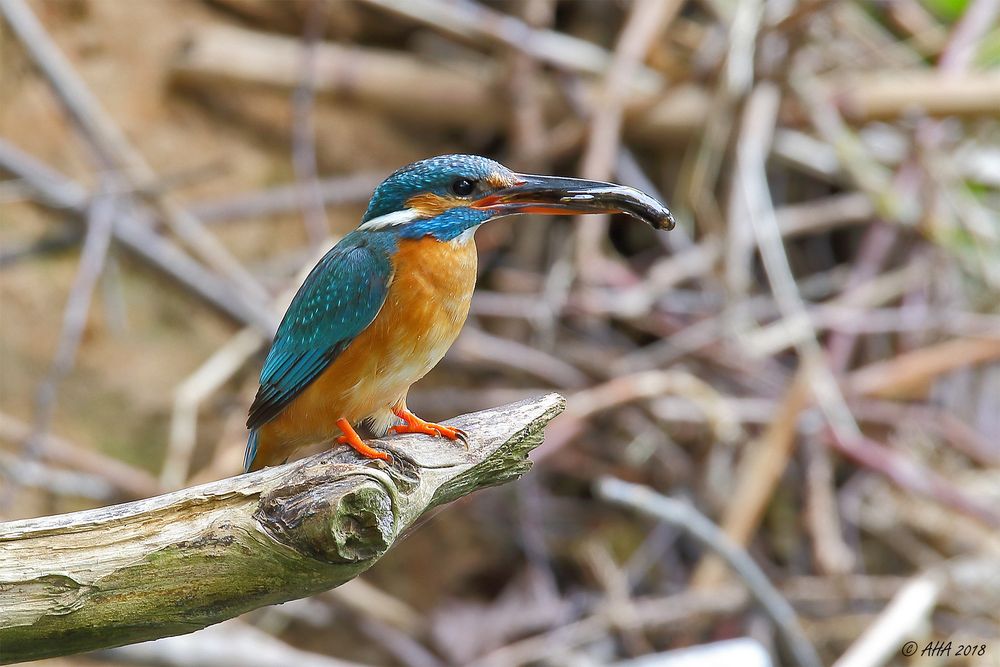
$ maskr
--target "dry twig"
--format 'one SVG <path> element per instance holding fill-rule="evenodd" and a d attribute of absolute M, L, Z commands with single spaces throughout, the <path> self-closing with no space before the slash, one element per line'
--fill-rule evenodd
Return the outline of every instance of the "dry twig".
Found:
<path fill-rule="evenodd" d="M 685 530 L 700 543 L 720 556 L 740 577 L 767 615 L 773 621 L 795 662 L 803 667 L 818 667 L 822 664 L 811 643 L 806 637 L 799 624 L 793 609 L 774 587 L 745 551 L 729 540 L 719 528 L 689 504 L 662 496 L 643 486 L 627 483 L 611 477 L 599 479 L 595 491 L 603 499 L 631 508 Z"/>
<path fill-rule="evenodd" d="M 49 81 L 63 106 L 76 122 L 90 144 L 100 156 L 105 167 L 121 169 L 121 177 L 125 179 L 138 191 L 148 191 L 156 181 L 155 173 L 138 152 L 133 149 L 124 135 L 89 90 L 23 0 L 3 0 L 0 4 L 0 11 L 36 64 Z M 267 293 L 217 239 L 203 228 L 200 222 L 168 196 L 157 193 L 154 188 L 152 195 L 164 217 L 189 246 L 241 289 L 247 297 L 259 301 L 265 299 Z"/>

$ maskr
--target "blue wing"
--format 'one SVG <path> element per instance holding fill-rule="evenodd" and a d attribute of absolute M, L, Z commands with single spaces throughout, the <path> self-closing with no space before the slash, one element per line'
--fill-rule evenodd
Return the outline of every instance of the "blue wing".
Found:
<path fill-rule="evenodd" d="M 374 319 L 385 300 L 392 277 L 392 266 L 387 248 L 371 240 L 370 235 L 351 233 L 346 236 L 325 255 L 311 272 L 292 301 L 280 325 L 260 375 L 260 387 L 249 411 L 247 428 L 257 429 L 275 417 L 323 371 Z"/>

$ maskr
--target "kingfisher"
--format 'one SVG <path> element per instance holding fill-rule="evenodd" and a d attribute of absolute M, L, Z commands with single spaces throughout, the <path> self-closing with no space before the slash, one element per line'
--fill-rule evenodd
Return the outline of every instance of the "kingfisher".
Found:
<path fill-rule="evenodd" d="M 406 407 L 409 387 L 431 370 L 451 347 L 467 318 L 477 275 L 477 255 L 473 235 L 482 224 L 498 218 L 520 214 L 572 215 L 598 213 L 624 213 L 659 229 L 673 229 L 674 221 L 669 210 L 654 198 L 634 188 L 604 182 L 516 173 L 495 161 L 480 156 L 455 154 L 429 158 L 398 169 L 376 188 L 359 226 L 341 238 L 312 269 L 290 304 L 280 324 L 260 374 L 260 385 L 248 414 L 249 437 L 244 460 L 246 472 L 283 463 L 301 447 L 326 441 L 349 445 L 363 457 L 391 461 L 391 456 L 364 443 L 356 428 L 380 438 L 388 432 L 422 434 L 465 442 L 465 434 L 455 427 L 424 421 Z"/>

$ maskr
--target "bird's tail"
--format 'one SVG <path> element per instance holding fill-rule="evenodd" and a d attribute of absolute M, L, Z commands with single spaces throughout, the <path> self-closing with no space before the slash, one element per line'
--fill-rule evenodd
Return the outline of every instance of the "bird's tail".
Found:
<path fill-rule="evenodd" d="M 245 453 L 244 462 L 244 472 L 250 472 L 257 454 L 259 443 L 259 433 L 258 429 L 252 429 L 250 432 Z"/>

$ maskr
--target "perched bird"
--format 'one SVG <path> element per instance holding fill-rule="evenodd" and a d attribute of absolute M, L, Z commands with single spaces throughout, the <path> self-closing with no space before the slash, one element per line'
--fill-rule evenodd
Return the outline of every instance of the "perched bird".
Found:
<path fill-rule="evenodd" d="M 667 208 L 639 190 L 609 183 L 515 173 L 493 160 L 471 155 L 445 155 L 420 161 L 397 170 L 376 188 L 360 225 L 340 240 L 314 267 L 293 299 L 279 327 L 260 375 L 260 386 L 250 410 L 247 425 L 250 431 L 245 457 L 246 471 L 282 463 L 300 447 L 330 439 L 349 445 L 365 457 L 389 460 L 389 455 L 365 444 L 354 428 L 363 424 L 377 437 L 391 429 L 398 433 L 420 433 L 452 439 L 465 439 L 460 429 L 424 421 L 406 409 L 408 388 L 432 369 L 454 342 L 468 314 L 477 273 L 477 254 L 472 235 L 479 226 L 498 217 L 527 213 L 562 215 L 621 212 L 642 220 L 657 229 L 672 229 L 674 222 Z"/>

